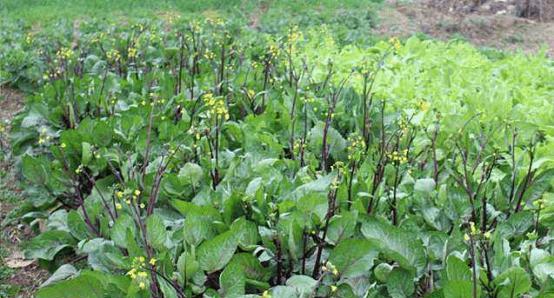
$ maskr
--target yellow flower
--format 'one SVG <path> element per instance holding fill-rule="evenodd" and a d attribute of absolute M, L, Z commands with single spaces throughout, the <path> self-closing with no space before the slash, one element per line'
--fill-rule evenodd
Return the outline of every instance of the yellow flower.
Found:
<path fill-rule="evenodd" d="M 61 143 L 60 146 L 62 148 L 66 148 L 66 144 L 65 143 Z"/>
<path fill-rule="evenodd" d="M 337 287 L 335 285 L 331 285 L 330 288 L 332 293 L 336 292 L 337 291 Z"/>
<path fill-rule="evenodd" d="M 62 49 L 58 50 L 56 54 L 59 59 L 67 59 L 67 60 L 71 59 L 74 55 L 74 53 L 72 49 L 68 48 L 60 48 Z"/>
<path fill-rule="evenodd" d="M 114 49 L 112 49 L 106 53 L 107 57 L 108 60 L 112 60 L 116 61 L 120 60 L 121 56 L 118 50 Z"/>
<path fill-rule="evenodd" d="M 155 258 L 151 258 L 149 262 L 150 265 L 155 265 L 157 261 Z"/>
<path fill-rule="evenodd" d="M 474 222 L 470 222 L 470 231 L 472 235 L 475 235 L 477 232 L 477 228 L 476 230 L 475 224 Z"/>
<path fill-rule="evenodd" d="M 401 44 L 399 40 L 397 39 L 399 38 L 393 37 L 389 39 L 389 43 L 396 49 L 394 50 L 399 50 L 401 48 Z"/>
<path fill-rule="evenodd" d="M 298 26 L 294 26 L 289 30 L 288 39 L 289 43 L 294 43 L 302 38 L 302 33 L 299 31 Z"/>
<path fill-rule="evenodd" d="M 429 111 L 428 110 L 430 106 L 430 105 L 427 101 L 423 101 L 423 100 L 418 103 L 419 109 L 423 112 Z"/>
<path fill-rule="evenodd" d="M 76 174 L 80 174 L 83 170 L 83 166 L 81 165 L 79 165 L 77 169 L 75 171 Z"/>
<path fill-rule="evenodd" d="M 139 288 L 141 289 L 145 289 L 146 288 L 146 284 L 144 282 L 140 282 L 139 284 Z"/>
<path fill-rule="evenodd" d="M 465 241 L 469 241 L 470 239 L 469 235 L 468 234 L 464 234 L 464 239 Z"/>
<path fill-rule="evenodd" d="M 204 55 L 204 56 L 206 59 L 211 60 L 215 58 L 215 54 L 212 52 L 208 50 L 207 50 L 205 54 Z"/>
<path fill-rule="evenodd" d="M 130 279 L 135 279 L 136 277 L 136 269 L 134 268 L 127 272 L 127 276 L 128 275 L 132 278 Z"/>
<path fill-rule="evenodd" d="M 147 277 L 147 273 L 142 271 L 137 274 L 139 276 L 137 277 L 142 277 L 143 278 Z"/>
<path fill-rule="evenodd" d="M 137 190 L 134 191 L 134 195 L 137 196 L 139 196 L 141 193 L 141 191 L 137 189 Z"/>
<path fill-rule="evenodd" d="M 128 50 L 128 54 L 129 58 L 135 58 L 137 54 L 137 49 L 135 48 L 129 48 Z"/>
<path fill-rule="evenodd" d="M 266 291 L 263 292 L 262 297 L 263 298 L 270 298 L 272 297 L 270 293 L 266 290 Z"/>
<path fill-rule="evenodd" d="M 484 233 L 484 237 L 487 239 L 490 239 L 491 235 L 490 231 L 488 231 Z"/>
<path fill-rule="evenodd" d="M 120 198 L 120 200 L 123 196 L 125 194 L 121 191 L 120 191 L 116 192 L 117 199 L 118 198 Z"/>
<path fill-rule="evenodd" d="M 214 97 L 212 93 L 206 93 L 203 99 L 206 105 L 209 109 L 208 108 L 208 113 L 216 116 L 217 117 L 222 117 L 226 120 L 230 119 L 229 118 L 229 113 L 222 97 L 217 97 L 219 98 Z"/>
<path fill-rule="evenodd" d="M 145 207 L 145 204 L 144 203 L 140 203 L 140 206 L 138 206 L 142 209 L 146 208 Z"/>
<path fill-rule="evenodd" d="M 272 44 L 271 44 L 268 49 L 269 53 L 270 54 L 274 57 L 278 56 L 279 54 L 279 49 L 276 45 Z"/>
<path fill-rule="evenodd" d="M 122 205 L 120 203 L 116 203 L 115 205 L 116 209 L 121 210 L 122 209 Z"/>

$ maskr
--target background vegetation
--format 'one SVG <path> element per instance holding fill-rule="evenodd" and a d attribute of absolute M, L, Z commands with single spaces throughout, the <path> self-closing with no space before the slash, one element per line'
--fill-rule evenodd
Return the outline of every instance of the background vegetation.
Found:
<path fill-rule="evenodd" d="M 27 92 L 24 110 L 1 128 L 3 160 L 11 162 L 21 183 L 21 194 L 3 193 L 15 207 L 3 220 L 2 226 L 27 225 L 35 235 L 22 245 L 25 259 L 35 260 L 51 274 L 36 293 L 36 297 L 393 297 L 551 297 L 554 292 L 553 228 L 554 222 L 553 169 L 554 63 L 542 53 L 531 56 L 479 50 L 462 41 L 441 42 L 413 37 L 404 40 L 373 37 L 367 33 L 376 24 L 375 3 L 362 1 L 266 2 L 125 2 L 3 2 L 2 10 L 7 17 L 1 22 L 0 83 Z M 19 288 L 3 284 L 0 295 L 15 295 Z M 13 274 L 13 268 L 1 266 L 0 279 Z M 106 12 L 101 18 L 86 18 L 93 12 Z"/>

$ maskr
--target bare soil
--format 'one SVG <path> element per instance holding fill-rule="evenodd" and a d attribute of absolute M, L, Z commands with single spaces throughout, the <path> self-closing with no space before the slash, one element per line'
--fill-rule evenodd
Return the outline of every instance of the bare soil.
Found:
<path fill-rule="evenodd" d="M 540 14 L 533 10 L 528 13 L 517 6 L 521 0 L 417 0 L 411 1 L 387 0 L 386 4 L 380 12 L 379 24 L 374 33 L 391 36 L 408 37 L 419 32 L 438 39 L 447 40 L 454 38 L 462 38 L 478 46 L 496 48 L 508 51 L 522 51 L 526 53 L 536 53 L 544 48 L 549 56 L 554 57 L 554 0 L 529 0 L 533 1 L 543 1 L 543 8 Z"/>

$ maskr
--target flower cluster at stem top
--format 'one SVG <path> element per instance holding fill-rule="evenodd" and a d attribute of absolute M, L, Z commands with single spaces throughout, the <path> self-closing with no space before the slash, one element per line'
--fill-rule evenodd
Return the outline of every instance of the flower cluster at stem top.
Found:
<path fill-rule="evenodd" d="M 217 118 L 221 117 L 228 121 L 229 117 L 229 113 L 224 101 L 225 100 L 221 97 L 214 97 L 212 93 L 208 93 L 204 95 L 203 99 L 205 104 L 208 108 L 208 116 L 212 115 L 216 117 Z"/>

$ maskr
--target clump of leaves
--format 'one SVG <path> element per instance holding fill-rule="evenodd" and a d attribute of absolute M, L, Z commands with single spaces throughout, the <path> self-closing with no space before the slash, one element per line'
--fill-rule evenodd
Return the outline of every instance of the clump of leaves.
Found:
<path fill-rule="evenodd" d="M 87 258 L 88 268 L 79 270 L 69 263 L 58 267 L 47 284 L 37 293 L 38 297 L 102 297 L 106 296 L 161 297 L 235 297 L 244 295 L 270 297 L 364 297 L 368 296 L 505 297 L 524 295 L 547 297 L 552 291 L 552 176 L 551 87 L 554 71 L 544 57 L 507 56 L 492 62 L 467 44 L 395 39 L 367 48 L 353 46 L 339 47 L 326 31 L 305 31 L 293 27 L 274 35 L 249 32 L 219 19 L 179 21 L 171 25 L 149 22 L 118 26 L 84 26 L 80 44 L 56 43 L 45 37 L 39 67 L 44 70 L 43 87 L 29 101 L 26 110 L 15 120 L 14 150 L 20 157 L 28 201 L 34 211 L 22 216 L 26 220 L 45 219 L 46 230 L 27 244 L 26 255 L 56 266 L 67 253 Z"/>

